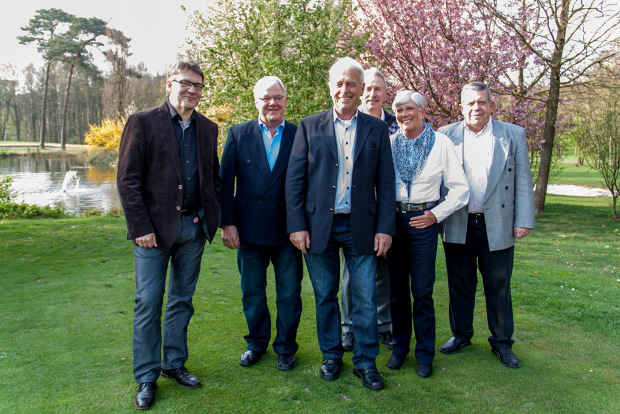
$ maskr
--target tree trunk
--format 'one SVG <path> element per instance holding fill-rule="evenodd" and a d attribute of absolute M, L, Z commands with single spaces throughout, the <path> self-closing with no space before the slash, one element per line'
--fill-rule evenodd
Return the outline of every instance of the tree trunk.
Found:
<path fill-rule="evenodd" d="M 61 127 L 61 150 L 64 151 L 66 150 L 66 126 L 68 107 L 70 94 L 70 90 L 72 78 L 73 70 L 74 72 L 75 62 L 73 62 L 70 68 L 67 83 L 66 92 L 63 111 Z"/>
<path fill-rule="evenodd" d="M 550 64 L 550 83 L 546 108 L 546 116 L 543 134 L 543 143 L 541 149 L 539 166 L 534 197 L 534 208 L 536 214 L 543 212 L 544 210 L 547 189 L 553 151 L 553 147 L 555 135 L 560 93 L 560 81 L 563 53 L 566 42 L 566 36 L 570 4 L 570 0 L 562 0 L 560 18 L 558 22 L 558 31 L 555 43 L 555 47 Z"/>
<path fill-rule="evenodd" d="M 48 93 L 49 83 L 49 78 L 51 67 L 53 61 L 50 59 L 47 66 L 45 78 L 44 94 L 43 105 L 41 116 L 40 142 L 40 148 L 43 149 L 45 148 L 46 131 L 47 106 Z"/>

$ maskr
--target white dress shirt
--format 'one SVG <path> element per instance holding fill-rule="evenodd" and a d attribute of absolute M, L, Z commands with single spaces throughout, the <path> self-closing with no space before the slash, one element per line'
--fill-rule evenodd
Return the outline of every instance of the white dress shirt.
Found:
<path fill-rule="evenodd" d="M 449 138 L 441 133 L 435 131 L 435 142 L 429 154 L 422 172 L 411 184 L 408 193 L 407 184 L 403 182 L 395 165 L 396 181 L 396 201 L 409 203 L 420 204 L 440 200 L 440 190 L 442 182 L 448 190 L 445 200 L 430 210 L 440 223 L 453 212 L 466 205 L 469 197 L 469 187 L 461 164 L 457 155 L 453 144 Z M 389 138 L 393 144 L 396 133 Z"/>
<path fill-rule="evenodd" d="M 333 109 L 334 125 L 338 154 L 338 174 L 334 212 L 341 214 L 350 214 L 351 210 L 351 188 L 353 164 L 354 145 L 355 145 L 357 125 L 357 111 L 351 120 L 341 120 L 337 115 L 336 111 Z"/>
<path fill-rule="evenodd" d="M 465 124 L 464 133 L 464 167 L 470 191 L 468 207 L 468 213 L 484 213 L 484 203 L 487 185 L 488 176 L 492 161 L 494 146 L 494 142 L 492 132 L 492 123 L 490 119 L 486 126 L 478 133 L 473 133 Z"/>

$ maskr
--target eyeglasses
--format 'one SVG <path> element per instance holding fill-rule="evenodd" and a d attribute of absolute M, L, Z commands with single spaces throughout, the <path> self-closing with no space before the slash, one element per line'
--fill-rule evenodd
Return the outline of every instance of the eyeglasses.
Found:
<path fill-rule="evenodd" d="M 258 99 L 262 101 L 264 103 L 270 103 L 272 100 L 278 103 L 282 102 L 286 97 L 281 95 L 276 95 L 278 96 L 270 97 L 259 97 Z"/>
<path fill-rule="evenodd" d="M 182 89 L 188 89 L 192 86 L 194 86 L 196 90 L 200 90 L 204 89 L 205 85 L 202 83 L 196 82 L 192 82 L 188 80 L 184 79 L 180 80 L 172 80 L 172 82 L 176 82 L 179 83 Z"/>

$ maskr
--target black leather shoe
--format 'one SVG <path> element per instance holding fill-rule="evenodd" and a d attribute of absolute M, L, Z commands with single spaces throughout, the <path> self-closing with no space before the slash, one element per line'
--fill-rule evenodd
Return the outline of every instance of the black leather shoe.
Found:
<path fill-rule="evenodd" d="M 139 384 L 137 393 L 135 398 L 134 403 L 137 409 L 142 410 L 148 409 L 152 406 L 155 401 L 155 391 L 157 387 L 156 382 L 144 382 Z"/>
<path fill-rule="evenodd" d="M 423 378 L 427 378 L 431 376 L 433 372 L 432 364 L 428 364 L 420 363 L 418 365 L 417 372 L 419 377 Z"/>
<path fill-rule="evenodd" d="M 369 367 L 361 369 L 353 369 L 354 374 L 359 378 L 361 378 L 363 385 L 372 390 L 381 390 L 385 388 L 382 377 L 378 371 L 376 367 Z"/>
<path fill-rule="evenodd" d="M 320 375 L 322 379 L 330 381 L 335 380 L 340 376 L 340 369 L 342 365 L 342 359 L 324 359 L 321 368 Z"/>
<path fill-rule="evenodd" d="M 389 359 L 387 363 L 387 367 L 393 370 L 397 370 L 401 368 L 404 362 L 405 358 L 403 357 L 395 356 L 397 355 L 392 354 Z"/>
<path fill-rule="evenodd" d="M 278 358 L 277 364 L 277 368 L 280 370 L 285 371 L 293 369 L 296 365 L 296 360 L 294 355 L 279 355 Z"/>
<path fill-rule="evenodd" d="M 354 337 L 354 336 L 353 332 L 349 331 L 347 332 L 343 332 L 342 337 L 342 343 L 343 347 L 346 352 L 350 352 L 353 351 Z"/>
<path fill-rule="evenodd" d="M 390 349 L 391 350 L 396 343 L 392 334 L 390 331 L 386 331 L 388 332 L 380 332 L 379 335 L 379 340 L 381 344 L 383 344 L 386 349 Z"/>
<path fill-rule="evenodd" d="M 510 368 L 519 368 L 520 364 L 516 356 L 511 349 L 507 348 L 502 348 L 498 349 L 492 348 L 492 352 L 496 354 L 499 358 L 500 362 L 504 365 Z"/>
<path fill-rule="evenodd" d="M 164 378 L 174 379 L 179 384 L 185 387 L 192 388 L 199 388 L 202 384 L 200 380 L 192 374 L 184 367 L 174 369 L 168 370 L 162 368 L 161 373 Z"/>
<path fill-rule="evenodd" d="M 240 359 L 239 364 L 246 367 L 250 367 L 257 363 L 260 359 L 265 353 L 266 352 L 259 352 L 251 350 L 247 350 L 241 355 Z"/>
<path fill-rule="evenodd" d="M 453 336 L 440 347 L 439 351 L 445 354 L 451 354 L 455 353 L 464 347 L 471 345 L 471 340 L 464 340 Z"/>

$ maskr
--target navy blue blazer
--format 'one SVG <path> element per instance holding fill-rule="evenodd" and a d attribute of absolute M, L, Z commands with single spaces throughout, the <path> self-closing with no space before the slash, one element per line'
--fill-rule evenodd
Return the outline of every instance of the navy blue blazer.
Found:
<path fill-rule="evenodd" d="M 286 189 L 288 232 L 308 231 L 311 243 L 309 253 L 320 254 L 325 250 L 331 230 L 334 212 L 338 171 L 338 154 L 333 119 L 333 108 L 328 111 L 302 119 L 297 130 L 287 172 Z M 387 124 L 379 119 L 358 111 L 357 125 L 353 164 L 351 198 L 351 229 L 354 247 L 358 254 L 374 254 L 374 237 L 376 233 L 394 234 L 395 222 L 395 177 Z"/>
<path fill-rule="evenodd" d="M 286 121 L 282 134 L 280 148 L 273 170 L 270 170 L 258 119 L 229 127 L 226 143 L 221 160 L 220 173 L 222 182 L 221 197 L 221 226 L 236 225 L 241 242 L 259 245 L 277 245 L 290 242 L 286 231 L 285 180 L 288 162 L 296 131 L 298 126 Z"/>

